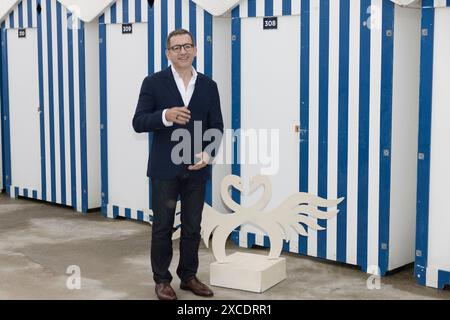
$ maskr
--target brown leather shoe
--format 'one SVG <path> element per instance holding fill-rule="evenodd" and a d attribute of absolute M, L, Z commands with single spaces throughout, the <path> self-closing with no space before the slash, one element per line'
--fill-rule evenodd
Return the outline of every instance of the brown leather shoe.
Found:
<path fill-rule="evenodd" d="M 171 286 L 170 283 L 166 282 L 162 283 L 160 283 L 155 285 L 155 291 L 157 296 L 159 300 L 177 300 L 177 296 L 176 296 L 175 292 Z"/>
<path fill-rule="evenodd" d="M 213 292 L 209 289 L 209 287 L 201 282 L 195 277 L 189 280 L 190 281 L 184 282 L 182 281 L 180 284 L 180 289 L 184 290 L 188 290 L 192 292 L 196 295 L 204 297 L 211 297 L 213 296 Z"/>

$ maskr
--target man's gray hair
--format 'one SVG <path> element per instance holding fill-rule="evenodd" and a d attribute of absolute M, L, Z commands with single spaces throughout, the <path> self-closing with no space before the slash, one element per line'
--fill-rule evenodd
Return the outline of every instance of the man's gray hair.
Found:
<path fill-rule="evenodd" d="M 192 43 L 195 47 L 195 41 L 193 36 L 192 33 L 187 30 L 183 29 L 178 29 L 173 31 L 168 35 L 166 43 L 166 48 L 169 49 L 170 47 L 170 41 L 172 37 L 182 35 L 189 35 L 192 41 Z"/>

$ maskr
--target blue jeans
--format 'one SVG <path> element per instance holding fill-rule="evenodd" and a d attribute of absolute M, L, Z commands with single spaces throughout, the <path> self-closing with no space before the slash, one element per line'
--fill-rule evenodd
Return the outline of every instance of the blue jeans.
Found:
<path fill-rule="evenodd" d="M 181 228 L 180 251 L 180 258 L 177 270 L 177 274 L 182 281 L 185 282 L 193 278 L 197 273 L 199 261 L 198 256 L 199 245 L 201 238 L 200 234 L 202 213 L 204 204 L 206 181 L 207 180 L 192 178 L 189 172 L 182 171 L 175 179 L 167 180 L 152 179 L 152 202 L 153 218 L 151 252 L 151 261 L 154 283 L 171 282 L 173 279 L 169 269 L 173 254 L 172 241 L 172 236 L 176 205 L 179 196 L 181 203 Z"/>

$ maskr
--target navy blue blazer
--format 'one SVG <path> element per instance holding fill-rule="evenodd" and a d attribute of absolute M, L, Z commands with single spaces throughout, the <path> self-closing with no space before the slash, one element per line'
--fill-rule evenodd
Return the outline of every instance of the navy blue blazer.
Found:
<path fill-rule="evenodd" d="M 133 121 L 133 128 L 138 133 L 153 132 L 153 140 L 148 161 L 147 176 L 158 179 L 174 179 L 182 170 L 187 171 L 188 166 L 199 161 L 194 155 L 200 153 L 210 142 L 202 142 L 202 150 L 194 150 L 194 121 L 201 121 L 201 135 L 208 129 L 213 128 L 223 131 L 223 120 L 221 111 L 219 94 L 217 85 L 214 81 L 202 74 L 198 73 L 194 92 L 188 107 L 191 112 L 191 121 L 186 125 L 179 125 L 175 123 L 170 128 L 163 125 L 162 116 L 164 109 L 176 106 L 183 107 L 184 103 L 177 87 L 171 68 L 168 68 L 145 78 L 142 85 Z M 188 130 L 191 136 L 191 145 L 188 163 L 176 164 L 171 160 L 172 149 L 181 141 L 171 141 L 173 131 L 180 128 L 184 128 Z M 199 171 L 189 171 L 192 177 L 206 180 L 211 178 L 211 164 Z M 214 157 L 215 153 L 210 155 Z"/>

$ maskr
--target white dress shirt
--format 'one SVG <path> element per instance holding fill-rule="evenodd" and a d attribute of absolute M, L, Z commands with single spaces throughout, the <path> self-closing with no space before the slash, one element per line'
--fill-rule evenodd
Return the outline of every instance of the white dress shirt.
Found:
<path fill-rule="evenodd" d="M 196 80 L 198 75 L 194 67 L 192 67 L 192 77 L 187 87 L 188 88 L 186 88 L 183 80 L 173 66 L 171 66 L 172 72 L 178 89 L 183 100 L 184 106 L 188 106 L 194 92 Z M 173 126 L 173 122 L 171 122 L 167 121 L 165 116 L 168 109 L 165 109 L 162 114 L 162 120 L 165 126 L 168 127 Z"/>

